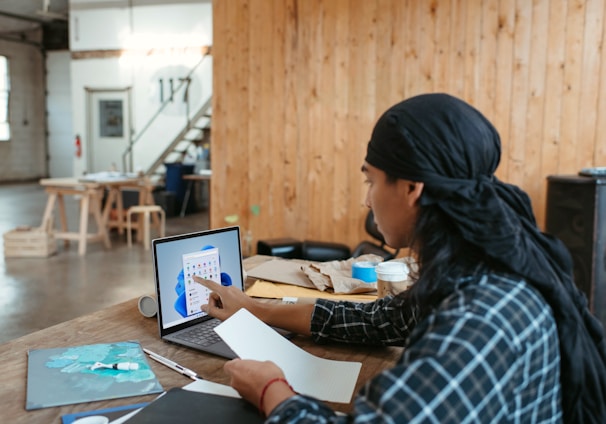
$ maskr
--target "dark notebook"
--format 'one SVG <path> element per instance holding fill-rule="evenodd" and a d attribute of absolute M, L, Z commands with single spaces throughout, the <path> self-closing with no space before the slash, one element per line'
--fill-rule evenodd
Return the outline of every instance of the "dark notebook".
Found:
<path fill-rule="evenodd" d="M 173 388 L 144 408 L 134 416 L 124 422 L 130 424 L 154 424 L 177 423 L 183 424 L 194 423 L 198 424 L 203 422 L 214 423 L 232 423 L 236 424 L 247 423 L 261 423 L 265 421 L 257 409 L 243 399 L 213 394 L 191 391 L 179 388 Z"/>

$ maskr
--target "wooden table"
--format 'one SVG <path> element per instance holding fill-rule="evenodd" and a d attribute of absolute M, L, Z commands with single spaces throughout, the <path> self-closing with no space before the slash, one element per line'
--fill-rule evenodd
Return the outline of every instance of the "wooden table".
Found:
<path fill-rule="evenodd" d="M 187 186 L 182 205 L 180 213 L 180 217 L 184 217 L 191 195 L 192 190 L 193 186 L 196 182 L 204 181 L 208 181 L 210 182 L 212 174 L 211 175 L 210 171 L 203 174 L 186 174 L 182 176 L 182 179 L 188 182 L 188 186 Z M 209 197 L 210 195 L 210 189 L 209 191 Z M 210 198 L 209 203 L 210 205 Z"/>
<path fill-rule="evenodd" d="M 2 376 L 2 383 L 0 387 L 0 421 L 14 423 L 59 423 L 61 415 L 71 413 L 151 401 L 156 395 L 133 397 L 48 408 L 31 411 L 25 411 L 27 364 L 27 350 L 32 349 L 62 347 L 129 340 L 137 340 L 145 347 L 161 355 L 172 359 L 182 365 L 195 371 L 204 378 L 218 383 L 229 384 L 229 378 L 222 369 L 226 359 L 170 344 L 160 341 L 156 318 L 144 318 L 139 312 L 137 306 L 137 298 L 90 314 L 19 338 L 0 345 L 0 372 Z M 369 379 L 384 369 L 393 365 L 401 354 L 402 348 L 376 348 L 337 344 L 317 345 L 308 337 L 296 336 L 291 340 L 297 345 L 314 355 L 329 359 L 362 362 L 362 367 L 356 387 L 356 392 Z M 191 380 L 154 361 L 148 361 L 165 390 L 190 384 Z M 351 411 L 352 404 L 328 403 L 331 407 L 344 412 Z"/>
<path fill-rule="evenodd" d="M 79 244 L 78 251 L 80 255 L 85 255 L 88 242 L 103 241 L 107 249 L 112 246 L 107 231 L 107 227 L 102 215 L 101 202 L 104 192 L 104 186 L 97 182 L 83 182 L 76 178 L 49 178 L 40 180 L 40 184 L 45 187 L 48 197 L 42 221 L 41 227 L 47 231 L 52 231 L 55 238 L 64 240 L 67 247 L 70 240 L 77 240 Z M 65 195 L 74 195 L 80 197 L 80 216 L 79 229 L 76 233 L 68 231 L 64 200 Z M 54 222 L 53 213 L 56 205 L 58 206 L 61 231 L 54 233 Z M 88 217 L 92 212 L 97 228 L 97 233 L 88 233 Z"/>
<path fill-rule="evenodd" d="M 40 180 L 40 184 L 45 187 L 48 197 L 47 203 L 43 217 L 41 227 L 47 231 L 53 231 L 55 239 L 64 240 L 67 247 L 70 240 L 78 240 L 78 251 L 79 255 L 85 255 L 88 242 L 102 241 L 107 249 L 111 247 L 108 230 L 116 227 L 121 235 L 124 231 L 125 221 L 121 192 L 126 189 L 135 189 L 139 191 L 139 205 L 150 205 L 154 204 L 152 193 L 153 187 L 145 178 L 125 177 L 106 179 L 52 178 Z M 79 228 L 78 232 L 69 231 L 66 217 L 64 199 L 66 195 L 80 196 L 80 213 Z M 55 232 L 53 213 L 58 206 L 61 231 Z M 88 233 L 88 220 L 91 213 L 96 225 L 96 232 Z M 102 200 L 106 189 L 108 193 L 104 208 L 102 208 Z M 110 217 L 110 212 L 115 205 L 116 218 Z M 137 235 L 141 237 L 142 228 L 138 228 Z"/>

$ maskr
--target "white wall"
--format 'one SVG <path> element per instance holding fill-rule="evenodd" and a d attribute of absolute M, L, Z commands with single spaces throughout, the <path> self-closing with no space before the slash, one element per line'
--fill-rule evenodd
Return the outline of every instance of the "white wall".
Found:
<path fill-rule="evenodd" d="M 11 139 L 6 142 L 0 142 L 0 181 L 17 181 L 37 179 L 46 176 L 46 156 L 47 150 L 45 133 L 46 129 L 44 89 L 45 91 L 44 68 L 44 58 L 42 50 L 33 44 L 0 40 L 0 54 L 8 57 L 9 63 L 9 74 L 11 85 L 11 95 L 9 103 L 9 111 L 11 127 Z M 31 34 L 31 42 L 40 41 L 40 34 Z"/>
<path fill-rule="evenodd" d="M 47 98 L 48 144 L 48 162 L 49 176 L 53 178 L 67 177 L 71 176 L 75 154 L 75 143 L 72 126 L 71 87 L 70 68 L 70 51 L 52 51 L 47 53 Z"/>
<path fill-rule="evenodd" d="M 159 83 L 161 77 L 166 84 L 170 77 L 175 81 L 183 77 L 201 57 L 201 46 L 212 46 L 212 3 L 208 0 L 165 1 L 166 6 L 157 1 L 132 1 L 133 7 L 128 7 L 128 2 L 113 1 L 109 2 L 77 0 L 70 2 L 70 49 L 76 56 L 71 62 L 73 134 L 87 135 L 87 121 L 86 88 L 99 89 L 130 87 L 132 92 L 131 120 L 136 137 L 160 106 Z M 176 103 L 162 112 L 162 121 L 144 135 L 135 147 L 134 166 L 145 168 L 153 161 L 184 125 L 186 120 L 180 111 L 183 106 Z M 210 60 L 204 62 L 199 74 L 195 76 L 191 94 L 193 104 L 202 104 L 212 93 L 212 64 Z M 81 159 L 74 160 L 73 174 L 80 175 L 87 170 L 87 138 L 82 138 L 83 152 Z M 88 58 L 85 51 L 106 51 L 98 57 Z"/>

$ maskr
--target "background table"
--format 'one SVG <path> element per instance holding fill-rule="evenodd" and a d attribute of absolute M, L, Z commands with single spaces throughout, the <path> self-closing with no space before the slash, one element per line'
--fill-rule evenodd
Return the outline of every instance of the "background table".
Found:
<path fill-rule="evenodd" d="M 186 174 L 182 176 L 182 179 L 188 182 L 188 183 L 181 208 L 180 215 L 182 217 L 184 216 L 189 202 L 191 198 L 191 194 L 193 186 L 196 182 L 202 182 L 206 181 L 210 182 L 212 175 L 210 171 L 203 174 Z M 208 190 L 209 196 L 209 209 L 210 207 L 210 189 Z"/>
<path fill-rule="evenodd" d="M 122 176 L 107 178 L 94 178 L 94 176 L 87 176 L 87 178 L 49 178 L 40 180 L 40 184 L 45 187 L 48 197 L 47 203 L 43 217 L 41 227 L 47 231 L 52 231 L 56 239 L 65 240 L 66 246 L 71 239 L 79 242 L 78 251 L 80 255 L 85 255 L 88 242 L 102 241 L 107 249 L 111 247 L 108 231 L 115 227 L 121 235 L 126 225 L 121 191 L 129 189 L 139 191 L 139 205 L 154 205 L 152 192 L 154 187 L 145 177 Z M 65 210 L 64 196 L 71 195 L 80 196 L 80 211 L 79 228 L 77 232 L 69 231 Z M 53 213 L 58 206 L 61 231 L 54 231 L 54 218 Z M 89 233 L 88 220 L 91 213 L 97 228 L 95 232 Z M 137 237 L 141 240 L 142 225 L 138 225 Z M 107 192 L 104 208 L 102 204 L 102 200 L 106 190 Z M 115 208 L 116 216 L 110 217 L 110 211 Z M 158 225 L 157 217 L 154 215 L 154 224 Z"/>
<path fill-rule="evenodd" d="M 102 241 L 106 248 L 111 248 L 111 243 L 107 231 L 107 226 L 103 216 L 101 202 L 104 191 L 104 186 L 97 182 L 88 181 L 84 182 L 76 178 L 49 178 L 40 180 L 40 184 L 45 187 L 48 197 L 47 203 L 40 227 L 47 231 L 53 232 L 56 239 L 64 240 L 67 246 L 70 240 L 78 240 L 78 254 L 85 255 L 88 242 Z M 65 210 L 64 195 L 80 196 L 80 213 L 79 230 L 75 232 L 69 232 Z M 53 213 L 58 205 L 61 231 L 54 232 L 54 218 Z M 88 233 L 88 219 L 91 212 L 97 227 L 97 233 Z"/>

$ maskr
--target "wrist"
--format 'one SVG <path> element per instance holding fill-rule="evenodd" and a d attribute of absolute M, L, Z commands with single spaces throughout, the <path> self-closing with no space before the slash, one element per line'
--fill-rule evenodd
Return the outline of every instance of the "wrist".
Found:
<path fill-rule="evenodd" d="M 285 378 L 278 377 L 280 378 L 274 378 L 267 381 L 263 388 L 262 388 L 258 406 L 260 413 L 264 416 L 268 416 L 278 404 L 291 397 L 296 394 L 296 393 L 292 387 Z"/>
<path fill-rule="evenodd" d="M 250 312 L 258 318 L 265 323 L 269 325 L 268 322 L 268 318 L 270 314 L 270 309 L 272 305 L 262 301 L 255 299 L 255 302 L 251 304 L 251 308 Z"/>

